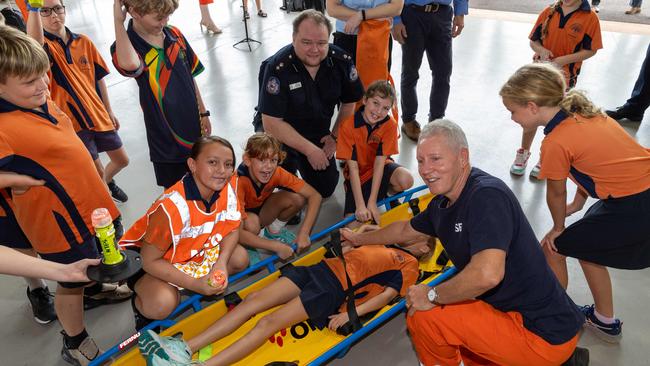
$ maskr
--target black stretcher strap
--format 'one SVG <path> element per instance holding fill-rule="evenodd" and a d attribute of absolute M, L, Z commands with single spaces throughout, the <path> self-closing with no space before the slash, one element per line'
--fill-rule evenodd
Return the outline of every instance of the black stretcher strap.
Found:
<path fill-rule="evenodd" d="M 408 201 L 409 208 L 410 206 L 413 216 L 414 216 L 418 215 L 421 211 L 419 207 L 419 198 L 414 198 Z"/>
<path fill-rule="evenodd" d="M 354 332 L 362 328 L 361 322 L 357 313 L 354 301 L 355 296 L 354 293 L 354 288 L 349 277 L 346 266 L 346 262 L 342 251 L 340 234 L 337 230 L 331 233 L 331 250 L 339 257 L 343 264 L 344 272 L 345 272 L 347 285 L 346 294 L 347 310 L 349 321 L 352 325 L 352 331 Z"/>

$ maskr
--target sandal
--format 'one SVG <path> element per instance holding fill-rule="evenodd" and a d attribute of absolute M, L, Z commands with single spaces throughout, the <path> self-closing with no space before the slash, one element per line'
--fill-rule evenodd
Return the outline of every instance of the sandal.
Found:
<path fill-rule="evenodd" d="M 267 17 L 267 13 L 262 10 L 259 10 L 257 13 L 257 14 L 259 17 L 263 17 L 263 18 Z"/>

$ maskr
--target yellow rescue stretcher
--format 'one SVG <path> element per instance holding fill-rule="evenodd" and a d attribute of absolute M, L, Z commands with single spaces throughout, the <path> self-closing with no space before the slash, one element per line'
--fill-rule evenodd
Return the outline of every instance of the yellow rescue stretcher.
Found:
<path fill-rule="evenodd" d="M 234 365 L 266 365 L 276 362 L 291 362 L 297 365 L 320 365 L 335 357 L 342 357 L 357 340 L 405 310 L 405 299 L 398 298 L 369 317 L 362 318 L 362 328 L 346 336 L 341 335 L 326 328 L 320 330 L 313 326 L 309 320 L 295 324 L 288 328 L 281 330 L 269 338 L 265 344 Z M 265 287 L 280 276 L 280 271 L 275 271 L 265 277 L 178 322 L 162 332 L 161 335 L 172 336 L 182 333 L 183 339 L 190 339 L 204 330 L 225 314 L 232 303 L 245 298 L 249 294 Z M 446 258 L 442 245 L 438 241 L 433 255 L 426 261 L 420 263 L 420 271 L 426 275 L 422 282 L 431 285 L 442 282 L 454 274 L 455 270 Z M 211 357 L 230 345 L 252 329 L 260 318 L 276 310 L 274 308 L 255 316 L 230 335 L 206 347 L 194 355 L 194 359 L 202 361 Z M 395 221 L 408 219 L 425 208 L 432 198 L 431 194 L 425 194 L 397 206 L 382 214 L 382 227 Z M 324 258 L 327 248 L 321 247 L 291 263 L 296 266 L 306 266 L 316 264 Z M 145 360 L 141 357 L 139 349 L 135 348 L 114 361 L 111 365 L 145 365 Z M 137 334 L 135 338 L 127 343 L 135 343 Z"/>

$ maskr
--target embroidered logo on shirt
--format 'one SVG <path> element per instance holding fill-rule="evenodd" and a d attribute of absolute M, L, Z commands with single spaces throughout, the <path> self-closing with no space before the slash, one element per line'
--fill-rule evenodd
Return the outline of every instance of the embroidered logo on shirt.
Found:
<path fill-rule="evenodd" d="M 88 59 L 87 60 L 86 56 L 82 55 L 78 60 L 79 64 L 79 67 L 84 70 L 89 70 L 90 66 Z"/>
<path fill-rule="evenodd" d="M 583 31 L 582 25 L 578 23 L 573 23 L 570 28 L 573 33 L 582 33 Z"/>
<path fill-rule="evenodd" d="M 358 72 L 355 66 L 353 65 L 352 64 L 349 76 L 351 82 L 352 81 L 356 81 L 358 78 Z"/>
<path fill-rule="evenodd" d="M 455 232 L 462 232 L 462 223 L 456 223 L 455 226 Z"/>
<path fill-rule="evenodd" d="M 275 95 L 279 94 L 280 88 L 280 82 L 278 78 L 276 77 L 270 77 L 268 81 L 267 82 L 266 89 L 269 94 L 274 95 Z"/>

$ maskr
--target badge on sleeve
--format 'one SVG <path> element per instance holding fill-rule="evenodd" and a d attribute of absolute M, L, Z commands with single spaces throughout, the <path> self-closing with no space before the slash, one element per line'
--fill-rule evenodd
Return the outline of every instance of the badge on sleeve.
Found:
<path fill-rule="evenodd" d="M 274 95 L 275 95 L 279 94 L 280 88 L 280 82 L 278 78 L 273 76 L 268 79 L 266 86 L 266 90 L 269 94 Z"/>
<path fill-rule="evenodd" d="M 350 70 L 350 74 L 349 75 L 350 81 L 356 81 L 358 78 L 358 72 L 355 66 L 356 65 L 352 65 Z"/>

